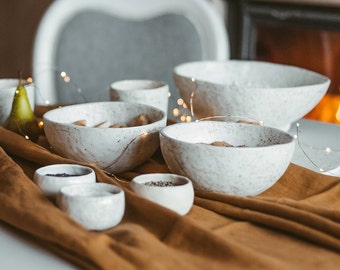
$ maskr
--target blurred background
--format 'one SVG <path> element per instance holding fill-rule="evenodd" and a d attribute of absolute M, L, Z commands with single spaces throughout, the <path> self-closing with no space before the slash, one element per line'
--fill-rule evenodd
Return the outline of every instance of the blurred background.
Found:
<path fill-rule="evenodd" d="M 23 77 L 27 77 L 32 76 L 32 51 L 35 32 L 44 13 L 53 0 L 1 0 L 0 13 L 0 57 L 1 61 L 0 68 L 0 78 L 16 78 L 19 70 L 23 71 Z"/>
<path fill-rule="evenodd" d="M 340 123 L 340 30 L 338 21 L 340 20 L 340 3 L 330 5 L 326 4 L 333 1 L 285 0 L 262 1 L 232 0 L 213 0 L 217 8 L 225 19 L 230 36 L 231 50 L 231 58 L 242 59 L 254 59 L 293 65 L 309 69 L 323 74 L 329 77 L 332 82 L 327 94 L 316 108 L 305 117 L 333 123 Z M 17 76 L 18 70 L 22 71 L 24 77 L 32 77 L 32 50 L 36 30 L 43 15 L 53 0 L 1 0 L 0 17 L 0 57 L 1 61 L 0 68 L 0 78 L 13 78 Z M 250 18 L 254 25 L 250 26 L 254 30 L 251 34 L 256 37 L 245 46 L 253 48 L 253 52 L 245 54 L 241 51 L 240 36 L 242 22 Z M 326 25 L 318 25 L 318 15 L 314 12 L 315 9 L 323 11 L 326 19 L 329 13 L 334 17 L 334 28 L 330 22 Z M 299 20 L 297 9 L 300 15 L 308 14 L 312 23 L 306 24 L 303 19 Z M 315 17 L 315 23 L 313 23 L 313 13 Z"/>

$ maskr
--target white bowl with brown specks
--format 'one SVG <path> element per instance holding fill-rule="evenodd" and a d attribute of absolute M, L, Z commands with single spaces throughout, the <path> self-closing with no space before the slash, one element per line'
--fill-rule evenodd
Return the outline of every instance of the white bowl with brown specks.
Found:
<path fill-rule="evenodd" d="M 57 204 L 61 210 L 65 212 L 74 220 L 89 230 L 103 230 L 111 228 L 119 224 L 124 216 L 125 210 L 125 192 L 119 187 L 111 184 L 103 183 L 86 183 L 82 184 L 72 185 L 62 187 L 57 195 Z"/>
<path fill-rule="evenodd" d="M 62 107 L 50 111 L 44 114 L 43 119 L 46 137 L 53 150 L 60 155 L 77 161 L 95 164 L 102 169 L 112 173 L 116 173 L 129 170 L 141 164 L 151 157 L 159 147 L 159 132 L 166 124 L 166 116 L 164 112 L 157 108 L 148 105 L 123 102 L 93 102 Z M 133 125 L 139 115 L 143 115 L 147 117 L 149 123 L 141 125 Z M 82 120 L 86 122 L 86 126 L 78 125 Z M 110 126 L 122 125 L 124 127 L 110 127 Z"/>
<path fill-rule="evenodd" d="M 282 130 L 264 126 L 240 123 L 212 121 L 198 121 L 200 122 L 179 123 L 166 127 L 160 132 L 160 144 L 162 153 L 166 163 L 172 173 L 183 175 L 191 179 L 196 190 L 224 193 L 239 196 L 255 196 L 271 187 L 285 172 L 292 158 L 295 146 L 295 142 L 292 136 Z M 232 146 L 213 146 L 217 142 L 228 143 Z"/>
<path fill-rule="evenodd" d="M 203 61 L 184 63 L 174 68 L 174 80 L 181 97 L 188 107 L 192 107 L 192 111 L 197 119 L 219 115 L 234 115 L 247 116 L 262 122 L 266 125 L 288 131 L 291 123 L 301 118 L 314 108 L 324 95 L 329 87 L 330 79 L 316 72 L 298 67 L 267 62 L 240 60 L 230 60 L 226 61 Z"/>
<path fill-rule="evenodd" d="M 52 165 L 44 166 L 40 168 L 35 171 L 33 179 L 45 196 L 55 201 L 56 196 L 62 187 L 69 185 L 89 183 L 96 183 L 96 175 L 93 169 L 89 167 L 76 164 L 54 164 Z"/>
<path fill-rule="evenodd" d="M 194 198 L 194 193 L 193 186 L 191 180 L 184 176 L 168 173 L 149 173 L 137 176 L 133 178 L 130 185 L 132 190 L 143 197 L 165 207 L 174 211 L 181 215 L 186 215 L 190 210 L 193 204 Z"/>

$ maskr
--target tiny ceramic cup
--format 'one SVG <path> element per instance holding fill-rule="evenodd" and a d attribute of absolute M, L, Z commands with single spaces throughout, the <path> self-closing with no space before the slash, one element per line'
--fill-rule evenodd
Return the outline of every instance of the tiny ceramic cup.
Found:
<path fill-rule="evenodd" d="M 194 191 L 192 183 L 187 177 L 182 176 L 174 174 L 162 173 L 152 173 L 150 174 L 146 174 L 140 175 L 132 179 L 131 184 L 131 189 L 136 193 L 154 202 L 172 210 L 176 212 L 181 215 L 187 214 L 190 210 L 193 204 L 194 198 Z"/>
<path fill-rule="evenodd" d="M 95 173 L 93 169 L 89 167 L 75 164 L 56 164 L 42 167 L 36 170 L 33 177 L 34 181 L 38 186 L 46 197 L 50 199 L 55 200 L 58 193 L 61 188 L 68 185 L 87 183 L 96 183 L 96 177 Z"/>
<path fill-rule="evenodd" d="M 16 88 L 17 88 L 18 83 L 18 79 L 0 79 L 0 126 L 3 126 L 5 122 L 10 114 L 12 107 L 13 100 Z M 26 90 L 32 110 L 34 110 L 35 102 L 35 92 L 34 85 L 33 83 L 27 84 L 23 79 L 23 85 L 25 86 Z"/>
<path fill-rule="evenodd" d="M 83 184 L 66 186 L 61 189 L 57 197 L 57 204 L 60 209 L 64 211 L 74 220 L 89 230 L 103 230 L 111 228 L 119 224 L 123 217 L 125 210 L 125 194 L 123 190 L 117 186 L 104 183 L 92 183 L 90 184 Z"/>
<path fill-rule="evenodd" d="M 110 97 L 111 101 L 121 101 L 135 103 L 140 103 L 152 106 L 160 109 L 167 114 L 168 110 L 169 90 L 169 86 L 165 83 L 157 81 L 149 80 L 126 80 L 114 82 L 110 86 Z"/>

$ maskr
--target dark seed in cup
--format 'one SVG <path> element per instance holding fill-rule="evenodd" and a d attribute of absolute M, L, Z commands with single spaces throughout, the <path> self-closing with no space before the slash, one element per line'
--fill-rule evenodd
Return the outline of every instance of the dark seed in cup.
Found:
<path fill-rule="evenodd" d="M 55 174 L 46 174 L 46 176 L 50 176 L 61 177 L 69 177 L 76 176 L 80 176 L 79 174 L 75 174 L 61 173 L 57 173 Z"/>
<path fill-rule="evenodd" d="M 179 184 L 169 181 L 152 181 L 144 183 L 145 185 L 150 186 L 168 187 L 171 186 L 178 186 Z"/>

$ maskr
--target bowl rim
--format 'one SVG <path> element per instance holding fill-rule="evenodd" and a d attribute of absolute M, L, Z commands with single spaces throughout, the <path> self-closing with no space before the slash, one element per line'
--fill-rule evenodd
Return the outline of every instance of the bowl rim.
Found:
<path fill-rule="evenodd" d="M 223 151 L 251 151 L 251 149 L 266 149 L 270 147 L 280 147 L 284 145 L 288 145 L 293 144 L 295 145 L 295 139 L 292 135 L 285 131 L 280 129 L 268 126 L 260 125 L 262 126 L 242 123 L 229 122 L 213 121 L 205 121 L 203 122 L 197 121 L 195 122 L 185 122 L 177 123 L 164 127 L 160 132 L 160 138 L 164 137 L 177 142 L 181 143 L 185 143 L 191 145 L 198 144 L 195 142 L 185 141 L 180 139 L 176 139 L 166 134 L 168 130 L 181 125 L 187 126 L 190 125 L 201 125 L 205 124 L 210 125 L 213 123 L 216 125 L 226 126 L 225 125 L 247 126 L 251 128 L 264 129 L 272 130 L 278 134 L 286 136 L 289 140 L 287 142 L 275 143 L 267 145 L 261 146 L 257 146 L 235 147 L 223 147 L 215 146 L 208 144 L 200 144 L 200 147 L 206 147 L 212 149 L 229 149 Z"/>
<path fill-rule="evenodd" d="M 154 90 L 159 90 L 165 88 L 169 85 L 164 81 L 159 80 L 143 79 L 124 79 L 126 80 L 121 80 L 112 82 L 110 85 L 110 91 L 125 92 L 140 92 L 144 91 L 146 92 Z M 137 87 L 130 86 L 136 84 L 144 84 L 144 88 L 143 86 Z M 150 85 L 150 87 L 146 86 Z"/>
<path fill-rule="evenodd" d="M 48 122 L 63 126 L 72 127 L 76 127 L 80 129 L 97 130 L 112 130 L 137 129 L 141 127 L 151 127 L 167 120 L 167 116 L 165 112 L 155 107 L 148 105 L 140 103 L 134 103 L 119 101 L 102 101 L 98 102 L 92 102 L 76 104 L 71 105 L 67 105 L 50 110 L 43 114 L 43 122 Z M 120 104 L 127 105 L 125 106 L 133 107 L 137 106 L 143 108 L 149 109 L 155 112 L 160 114 L 160 119 L 153 121 L 148 124 L 140 126 L 130 126 L 122 127 L 118 129 L 107 127 L 101 127 L 101 128 L 90 126 L 85 126 L 75 125 L 71 123 L 64 122 L 58 121 L 51 119 L 51 114 L 52 116 L 59 111 L 70 109 L 78 107 L 84 107 L 92 105 L 93 106 L 99 106 L 103 104 L 104 105 L 108 104 L 114 106 Z"/>
<path fill-rule="evenodd" d="M 209 65 L 213 65 L 218 67 L 220 66 L 224 66 L 231 63 L 240 63 L 257 64 L 265 66 L 274 66 L 280 68 L 288 68 L 291 70 L 295 70 L 307 73 L 314 76 L 321 81 L 318 83 L 313 83 L 296 86 L 282 87 L 246 87 L 249 89 L 267 89 L 265 90 L 273 89 L 271 90 L 280 89 L 290 89 L 299 87 L 300 88 L 308 88 L 311 86 L 318 86 L 330 84 L 331 80 L 327 76 L 312 70 L 305 68 L 287 64 L 276 63 L 267 61 L 257 60 L 227 59 L 229 60 L 208 60 L 185 62 L 178 65 L 173 68 L 173 77 L 180 77 L 192 80 L 199 83 L 212 83 L 221 86 L 226 85 L 221 83 L 212 82 L 208 80 L 204 80 L 183 74 L 180 70 L 187 67 L 199 65 L 200 66 Z"/>
<path fill-rule="evenodd" d="M 62 197 L 71 199 L 82 200 L 91 200 L 101 198 L 124 196 L 124 190 L 120 187 L 116 185 L 112 184 L 104 183 L 100 182 L 96 182 L 94 183 L 84 183 L 73 185 L 69 185 L 62 187 L 59 191 L 59 196 Z M 85 196 L 84 197 L 83 192 L 78 192 L 83 190 L 84 188 L 85 186 L 86 191 L 91 191 L 85 194 L 89 194 Z M 97 196 L 95 195 L 100 192 L 105 193 L 107 193 L 106 196 Z M 77 191 L 74 193 L 70 192 L 73 190 Z"/>
<path fill-rule="evenodd" d="M 95 172 L 91 167 L 79 164 L 71 164 L 73 163 L 68 164 L 64 164 L 60 163 L 61 164 L 54 164 L 43 166 L 37 169 L 34 173 L 37 177 L 43 177 L 47 179 L 53 180 L 58 178 L 69 179 L 73 179 L 77 177 L 86 177 L 91 175 L 95 175 Z M 69 168 L 76 168 L 81 169 L 85 172 L 83 174 L 66 176 L 62 176 L 48 175 L 49 174 L 49 170 L 53 170 L 54 173 L 58 168 L 66 168 L 66 172 Z"/>
<path fill-rule="evenodd" d="M 188 177 L 181 175 L 170 173 L 145 173 L 147 174 L 142 174 L 134 177 L 130 182 L 131 186 L 135 185 L 136 186 L 140 186 L 148 190 L 159 190 L 161 189 L 174 190 L 192 185 L 191 181 Z M 169 186 L 161 186 L 145 185 L 145 183 L 152 182 L 166 182 L 164 181 L 175 182 L 182 181 L 184 182 L 177 185 Z M 157 178 L 153 181 L 152 178 Z"/>

